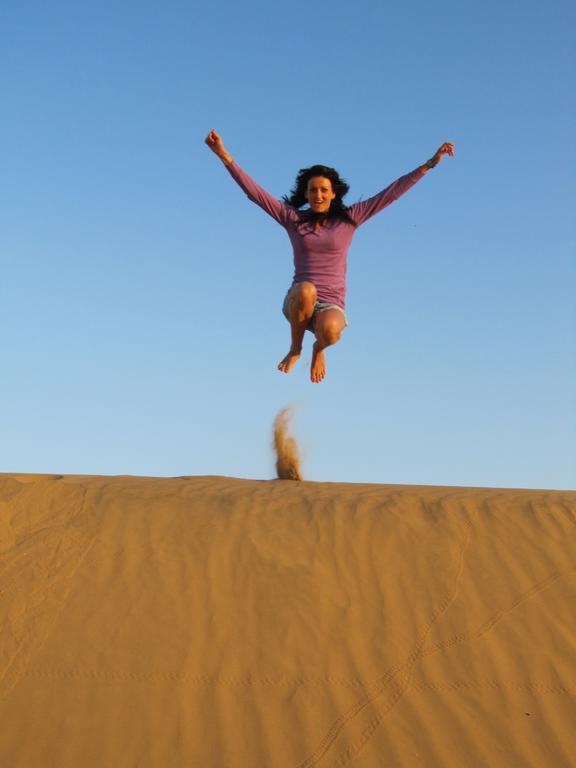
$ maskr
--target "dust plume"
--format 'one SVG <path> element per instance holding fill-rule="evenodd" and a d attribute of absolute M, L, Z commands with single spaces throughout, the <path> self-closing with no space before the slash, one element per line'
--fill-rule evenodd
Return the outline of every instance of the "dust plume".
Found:
<path fill-rule="evenodd" d="M 296 441 L 293 437 L 288 435 L 288 431 L 291 420 L 293 416 L 293 407 L 289 405 L 281 410 L 277 415 L 274 422 L 274 448 L 277 456 L 276 465 L 277 475 L 279 479 L 295 480 L 300 481 L 302 477 L 300 469 L 300 460 L 298 446 Z"/>

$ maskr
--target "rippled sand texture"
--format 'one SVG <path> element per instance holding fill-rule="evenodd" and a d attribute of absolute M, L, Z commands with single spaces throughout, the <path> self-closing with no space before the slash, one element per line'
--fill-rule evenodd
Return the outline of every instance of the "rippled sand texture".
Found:
<path fill-rule="evenodd" d="M 576 681 L 576 493 L 254 481 L 210 477 L 166 479 L 0 475 L 0 764 L 9 768 L 309 768 L 313 766 L 515 768 L 567 768 L 575 765 Z"/>

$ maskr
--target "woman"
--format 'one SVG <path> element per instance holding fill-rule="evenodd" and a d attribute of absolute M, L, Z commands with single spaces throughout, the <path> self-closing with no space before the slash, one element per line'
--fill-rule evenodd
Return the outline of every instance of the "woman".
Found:
<path fill-rule="evenodd" d="M 284 202 L 277 201 L 242 170 L 225 149 L 221 137 L 213 129 L 204 142 L 222 161 L 234 179 L 251 199 L 286 229 L 293 247 L 295 272 L 293 282 L 284 300 L 283 311 L 291 327 L 291 344 L 289 352 L 277 366 L 280 371 L 289 373 L 301 355 L 303 339 L 306 329 L 315 334 L 311 367 L 311 382 L 318 383 L 324 379 L 326 371 L 324 350 L 338 341 L 347 323 L 345 312 L 346 270 L 348 249 L 356 228 L 405 193 L 447 154 L 454 156 L 454 144 L 446 141 L 427 162 L 396 181 L 381 192 L 365 201 L 346 207 L 342 201 L 349 188 L 333 168 L 317 165 L 300 170 L 290 197 L 284 197 Z M 308 209 L 300 210 L 308 202 Z"/>

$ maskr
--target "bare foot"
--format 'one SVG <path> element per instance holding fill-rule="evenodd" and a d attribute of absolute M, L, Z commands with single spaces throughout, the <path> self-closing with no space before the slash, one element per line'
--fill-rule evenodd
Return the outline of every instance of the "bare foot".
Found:
<path fill-rule="evenodd" d="M 283 371 L 281 372 L 289 373 L 300 357 L 301 351 L 295 351 L 291 349 L 278 365 L 278 370 Z"/>
<path fill-rule="evenodd" d="M 313 353 L 311 367 L 311 381 L 314 383 L 318 383 L 322 381 L 326 373 L 326 367 L 324 354 L 324 350 L 318 350 L 316 341 L 313 346 Z"/>

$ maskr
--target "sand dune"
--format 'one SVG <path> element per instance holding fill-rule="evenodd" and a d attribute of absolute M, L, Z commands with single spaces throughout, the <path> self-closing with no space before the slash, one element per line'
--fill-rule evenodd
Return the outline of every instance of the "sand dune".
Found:
<path fill-rule="evenodd" d="M 252 481 L 210 477 L 163 479 L 152 478 L 0 475 L 0 724 L 0 764 L 9 768 L 181 768 L 304 768 L 351 765 L 365 768 L 435 766 L 560 768 L 576 765 L 576 607 L 576 492 L 533 491 Z"/>

